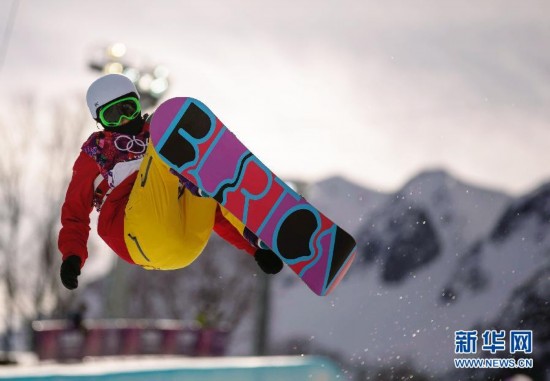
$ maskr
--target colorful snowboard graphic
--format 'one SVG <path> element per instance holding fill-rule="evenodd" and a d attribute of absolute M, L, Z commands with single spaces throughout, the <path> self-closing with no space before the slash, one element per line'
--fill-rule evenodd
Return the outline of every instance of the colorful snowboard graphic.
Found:
<path fill-rule="evenodd" d="M 201 102 L 192 98 L 172 98 L 161 104 L 153 115 L 151 126 L 151 141 L 159 155 L 167 164 L 197 186 L 207 195 L 212 197 L 238 218 L 272 250 L 318 295 L 327 295 L 341 281 L 354 259 L 356 243 L 352 237 L 325 216 L 276 176 L 238 140 L 234 134 Z"/>

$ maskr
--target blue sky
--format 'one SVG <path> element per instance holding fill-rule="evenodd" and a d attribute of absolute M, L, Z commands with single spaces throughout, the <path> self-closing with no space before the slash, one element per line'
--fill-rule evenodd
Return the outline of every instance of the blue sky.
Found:
<path fill-rule="evenodd" d="M 279 176 L 315 181 L 331 175 L 342 175 L 362 185 L 384 191 L 396 189 L 417 172 L 427 168 L 444 168 L 463 180 L 516 193 L 527 191 L 550 178 L 550 69 L 550 25 L 547 17 L 550 7 L 547 2 L 498 0 L 471 3 L 442 0 L 402 1 L 344 1 L 283 0 L 273 3 L 248 0 L 210 1 L 120 1 L 20 0 L 3 68 L 0 72 L 1 113 L 9 112 L 9 101 L 16 94 L 33 91 L 45 98 L 84 97 L 85 90 L 97 74 L 87 69 L 87 61 L 102 47 L 113 42 L 124 42 L 139 65 L 163 63 L 171 70 L 171 86 L 168 96 L 193 96 L 207 103 L 227 126 Z M 4 36 L 9 6 L 14 0 L 0 2 L 0 33 Z M 90 133 L 96 126 L 90 118 Z"/>

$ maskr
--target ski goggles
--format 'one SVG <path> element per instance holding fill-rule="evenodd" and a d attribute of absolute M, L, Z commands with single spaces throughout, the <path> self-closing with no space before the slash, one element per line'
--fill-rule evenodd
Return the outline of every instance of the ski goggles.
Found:
<path fill-rule="evenodd" d="M 121 125 L 123 119 L 132 120 L 136 118 L 141 112 L 141 106 L 139 100 L 134 97 L 125 97 L 109 103 L 102 107 L 99 112 L 99 119 L 104 126 L 109 127 L 116 127 Z"/>

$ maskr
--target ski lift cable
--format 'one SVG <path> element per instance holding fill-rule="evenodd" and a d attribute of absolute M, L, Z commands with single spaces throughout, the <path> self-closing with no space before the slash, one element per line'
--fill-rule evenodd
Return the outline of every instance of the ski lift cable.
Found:
<path fill-rule="evenodd" d="M 8 48 L 12 33 L 17 13 L 19 6 L 20 0 L 13 0 L 11 4 L 7 19 L 6 26 L 4 30 L 2 41 L 0 45 L 0 73 L 1 73 L 4 65 L 7 54 Z"/>

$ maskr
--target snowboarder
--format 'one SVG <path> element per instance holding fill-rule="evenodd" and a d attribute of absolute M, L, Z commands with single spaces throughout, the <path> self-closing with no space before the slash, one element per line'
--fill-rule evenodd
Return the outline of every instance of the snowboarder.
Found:
<path fill-rule="evenodd" d="M 213 230 L 228 242 L 253 256 L 261 269 L 268 274 L 278 273 L 282 267 L 282 261 L 274 252 L 261 248 L 260 240 L 236 218 L 210 197 L 201 197 L 200 190 L 181 176 L 164 165 L 149 142 L 149 117 L 141 113 L 140 95 L 130 79 L 121 74 L 108 74 L 94 81 L 87 91 L 86 100 L 93 119 L 102 126 L 102 130 L 92 133 L 82 146 L 81 151 L 73 166 L 73 173 L 61 212 L 62 227 L 59 233 L 58 245 L 62 256 L 60 274 L 63 285 L 70 290 L 78 287 L 78 277 L 88 256 L 87 243 L 90 227 L 90 214 L 94 207 L 99 213 L 97 229 L 98 234 L 115 253 L 127 262 L 139 265 L 146 269 L 168 270 L 181 268 L 189 265 L 201 254 Z"/>

